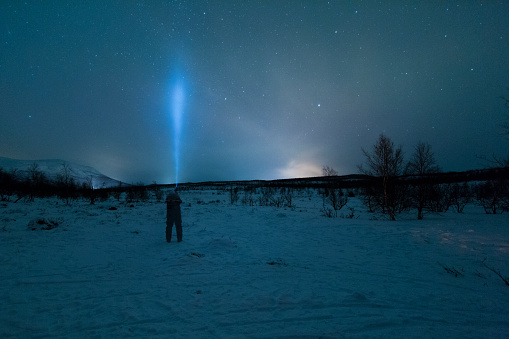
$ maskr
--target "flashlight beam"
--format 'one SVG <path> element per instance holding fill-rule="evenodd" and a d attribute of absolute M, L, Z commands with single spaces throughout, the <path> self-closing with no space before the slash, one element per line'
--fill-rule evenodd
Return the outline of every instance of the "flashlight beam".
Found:
<path fill-rule="evenodd" d="M 171 107 L 172 105 L 171 114 L 172 119 L 173 141 L 174 150 L 175 172 L 175 181 L 176 187 L 178 184 L 179 163 L 180 159 L 180 146 L 182 127 L 182 122 L 184 107 L 185 95 L 184 91 L 184 87 L 181 81 L 176 81 L 172 90 Z"/>

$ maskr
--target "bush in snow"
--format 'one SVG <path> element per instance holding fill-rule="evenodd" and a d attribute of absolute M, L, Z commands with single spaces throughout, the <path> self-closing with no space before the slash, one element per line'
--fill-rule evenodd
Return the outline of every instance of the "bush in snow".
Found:
<path fill-rule="evenodd" d="M 509 183 L 507 179 L 500 179 L 498 180 L 490 180 L 483 183 L 478 184 L 476 188 L 476 193 L 477 199 L 479 203 L 484 209 L 487 214 L 494 214 L 501 213 L 509 210 Z"/>
<path fill-rule="evenodd" d="M 238 195 L 239 188 L 237 187 L 232 187 L 234 186 L 230 187 L 230 201 L 232 205 L 236 203 L 239 199 L 239 193 Z"/>
<path fill-rule="evenodd" d="M 348 195 L 344 194 L 342 189 L 327 188 L 323 191 L 322 196 L 322 201 L 323 205 L 322 210 L 322 214 L 327 217 L 337 217 L 337 213 L 347 204 L 348 200 Z"/>
<path fill-rule="evenodd" d="M 458 213 L 462 213 L 465 206 L 471 201 L 472 197 L 472 191 L 468 183 L 465 182 L 461 184 L 457 183 L 451 184 L 449 194 L 450 192 L 450 202 L 455 208 Z"/>
<path fill-rule="evenodd" d="M 252 190 L 245 189 L 244 192 L 244 194 L 241 200 L 241 202 L 243 205 L 254 206 L 255 202 L 254 196 Z"/>
<path fill-rule="evenodd" d="M 154 192 L 156 199 L 157 202 L 161 202 L 163 200 L 163 196 L 164 194 L 162 190 L 160 188 L 154 180 Z"/>
<path fill-rule="evenodd" d="M 61 221 L 59 220 L 55 220 L 42 218 L 38 218 L 30 221 L 28 225 L 28 229 L 33 230 L 50 230 L 55 228 L 58 227 Z"/>
<path fill-rule="evenodd" d="M 8 201 L 10 196 L 14 194 L 15 190 L 15 188 L 18 184 L 16 177 L 14 173 L 9 173 L 0 168 L 0 200 L 3 201 Z"/>
<path fill-rule="evenodd" d="M 451 184 L 436 184 L 431 187 L 430 197 L 429 204 L 429 210 L 432 212 L 439 213 L 446 212 L 452 204 L 450 190 Z"/>

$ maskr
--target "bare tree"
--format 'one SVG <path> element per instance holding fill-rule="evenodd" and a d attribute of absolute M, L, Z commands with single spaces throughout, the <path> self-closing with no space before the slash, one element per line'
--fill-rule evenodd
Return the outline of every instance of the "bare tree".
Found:
<path fill-rule="evenodd" d="M 65 204 L 69 204 L 70 200 L 72 197 L 76 188 L 75 180 L 72 176 L 71 168 L 68 163 L 63 162 L 60 172 L 57 176 L 57 181 L 60 188 L 60 197 L 67 202 Z"/>
<path fill-rule="evenodd" d="M 25 200 L 32 202 L 36 194 L 42 195 L 42 189 L 43 183 L 45 179 L 44 173 L 41 171 L 38 163 L 34 162 L 29 166 L 28 171 L 28 176 L 27 180 L 28 184 L 28 196 Z"/>
<path fill-rule="evenodd" d="M 489 180 L 484 182 L 477 185 L 476 190 L 477 199 L 487 214 L 494 214 L 501 213 L 505 211 L 509 210 L 509 182 L 504 178 L 497 180 Z"/>
<path fill-rule="evenodd" d="M 323 176 L 338 176 L 338 172 L 331 167 L 327 166 L 329 165 L 324 165 L 322 168 L 322 172 Z"/>
<path fill-rule="evenodd" d="M 485 155 L 478 156 L 479 159 L 486 163 L 486 166 L 491 167 L 509 167 L 509 155 L 502 156 L 494 154 L 490 158 Z M 504 136 L 506 140 L 509 140 L 509 121 L 506 121 L 501 124 L 501 128 L 503 129 L 502 135 Z M 503 96 L 499 96 L 504 102 L 504 106 L 509 109 L 509 99 Z"/>
<path fill-rule="evenodd" d="M 406 172 L 409 174 L 418 175 L 422 175 L 435 173 L 440 172 L 440 168 L 436 164 L 433 152 L 431 150 L 431 145 L 427 143 L 420 141 L 416 146 L 413 154 L 411 158 L 406 167 Z"/>
<path fill-rule="evenodd" d="M 396 213 L 401 210 L 402 195 L 398 190 L 397 177 L 401 175 L 403 170 L 403 154 L 401 146 L 396 149 L 392 140 L 381 133 L 378 140 L 373 147 L 372 153 L 362 149 L 366 160 L 366 169 L 360 164 L 359 171 L 363 174 L 369 175 L 379 179 L 380 189 L 377 195 L 377 204 L 382 208 L 382 212 L 388 214 L 391 220 L 395 220 Z"/>
<path fill-rule="evenodd" d="M 90 200 L 90 204 L 93 205 L 95 204 L 96 195 L 94 191 L 93 180 L 93 176 L 91 175 L 87 177 L 86 178 L 85 182 L 83 182 L 81 187 L 83 196 L 89 199 Z"/>
<path fill-rule="evenodd" d="M 330 217 L 334 216 L 337 217 L 337 212 L 341 210 L 348 202 L 348 195 L 344 193 L 342 189 L 337 190 L 333 188 L 327 188 L 323 193 L 323 207 L 322 211 L 324 215 Z M 329 204 L 332 208 L 332 211 L 328 206 Z"/>
<path fill-rule="evenodd" d="M 412 202 L 417 208 L 419 220 L 423 219 L 423 211 L 430 199 L 430 195 L 433 188 L 429 178 L 422 177 L 426 175 L 439 172 L 440 168 L 436 164 L 433 152 L 431 150 L 431 146 L 427 143 L 420 141 L 415 148 L 412 156 L 406 167 L 406 173 L 408 174 L 420 176 L 411 193 Z"/>
<path fill-rule="evenodd" d="M 161 202 L 163 198 L 164 193 L 160 188 L 156 181 L 153 181 L 153 189 L 156 199 L 157 202 Z"/>
<path fill-rule="evenodd" d="M 455 206 L 458 213 L 462 213 L 465 206 L 471 201 L 473 193 L 467 181 L 462 183 L 463 184 L 455 183 L 451 184 L 449 193 L 450 197 L 451 205 Z"/>
<path fill-rule="evenodd" d="M 41 174 L 42 173 L 39 168 L 39 164 L 35 162 L 29 166 L 28 171 L 29 175 L 29 179 L 34 182 L 36 182 Z"/>

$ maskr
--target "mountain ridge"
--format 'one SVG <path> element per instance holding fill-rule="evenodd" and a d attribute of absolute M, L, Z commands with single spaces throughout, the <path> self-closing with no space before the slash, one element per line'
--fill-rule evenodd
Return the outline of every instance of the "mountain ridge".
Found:
<path fill-rule="evenodd" d="M 91 179 L 93 188 L 106 188 L 120 185 L 120 181 L 109 177 L 100 172 L 93 167 L 74 163 L 60 159 L 23 160 L 4 157 L 0 157 L 0 169 L 7 171 L 15 171 L 18 176 L 25 178 L 28 176 L 29 169 L 36 163 L 39 171 L 43 173 L 52 181 L 56 181 L 58 175 L 62 172 L 63 166 L 65 163 L 69 167 L 71 176 L 77 184 L 89 183 Z"/>

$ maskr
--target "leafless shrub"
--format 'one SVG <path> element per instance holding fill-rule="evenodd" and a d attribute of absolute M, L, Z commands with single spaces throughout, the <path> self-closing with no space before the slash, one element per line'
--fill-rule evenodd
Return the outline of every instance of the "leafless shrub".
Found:
<path fill-rule="evenodd" d="M 479 203 L 484 209 L 487 214 L 494 214 L 501 213 L 505 211 L 509 210 L 509 187 L 508 180 L 501 179 L 496 181 L 494 180 L 487 181 L 483 183 L 478 184 L 476 188 L 476 193 L 477 199 Z"/>
<path fill-rule="evenodd" d="M 337 217 L 339 211 L 347 204 L 348 200 L 348 196 L 344 193 L 342 189 L 337 189 L 339 190 L 329 188 L 324 190 L 322 194 L 322 204 L 323 202 L 322 213 L 323 215 L 329 217 Z"/>
<path fill-rule="evenodd" d="M 252 191 L 250 190 L 245 190 L 244 193 L 243 198 L 242 196 L 241 202 L 243 205 L 254 206 L 255 202 L 254 196 Z"/>
<path fill-rule="evenodd" d="M 271 187 L 263 187 L 261 190 L 261 194 L 258 199 L 259 205 L 260 206 L 269 206 L 272 204 L 273 204 L 274 197 L 274 193 Z"/>
<path fill-rule="evenodd" d="M 331 167 L 327 166 L 329 165 L 324 165 L 322 168 L 322 175 L 325 176 L 338 176 L 338 172 Z"/>
<path fill-rule="evenodd" d="M 473 194 L 468 183 L 466 182 L 461 184 L 457 183 L 451 184 L 449 193 L 450 195 L 450 199 L 451 203 L 455 208 L 458 213 L 462 213 L 464 208 L 472 199 Z"/>
<path fill-rule="evenodd" d="M 239 199 L 239 192 L 238 194 L 239 189 L 240 188 L 231 186 L 229 192 L 230 190 L 230 201 L 232 205 L 237 203 Z"/>

